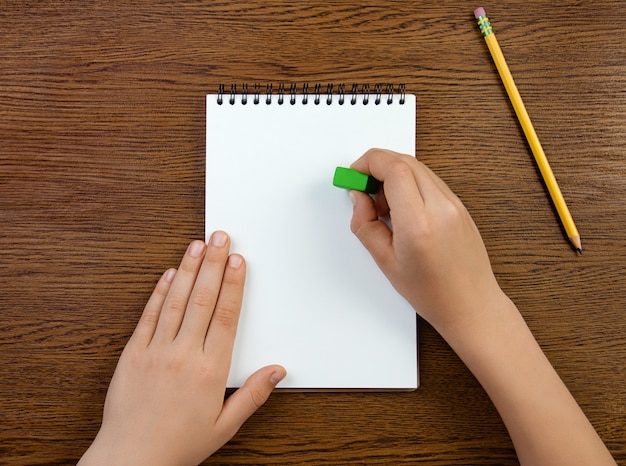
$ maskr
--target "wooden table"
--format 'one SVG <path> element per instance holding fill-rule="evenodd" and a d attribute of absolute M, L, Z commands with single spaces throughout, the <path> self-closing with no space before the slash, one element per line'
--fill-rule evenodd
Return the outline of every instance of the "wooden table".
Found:
<path fill-rule="evenodd" d="M 546 353 L 619 463 L 626 462 L 626 139 L 626 3 L 620 0 L 587 2 L 503 1 L 484 4 L 582 236 L 585 255 L 578 257 L 569 246 L 472 14 L 478 3 L 465 1 L 421 2 L 363 1 L 253 2 L 60 1 L 6 1 L 0 10 L 0 276 L 0 462 L 11 464 L 70 464 L 78 459 L 98 430 L 105 393 L 118 357 L 155 282 L 165 268 L 177 265 L 188 241 L 204 235 L 204 94 L 216 91 L 220 83 L 404 83 L 418 98 L 416 147 L 418 156 L 446 181 L 464 201 L 481 230 L 501 286 L 517 304 Z M 475 379 L 431 327 L 421 325 L 421 387 L 413 393 L 277 393 L 208 464 L 516 464 L 515 452 L 499 416 Z"/>

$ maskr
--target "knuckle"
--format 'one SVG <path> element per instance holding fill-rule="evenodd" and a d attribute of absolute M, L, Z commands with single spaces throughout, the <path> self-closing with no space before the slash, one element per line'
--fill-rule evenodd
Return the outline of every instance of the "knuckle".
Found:
<path fill-rule="evenodd" d="M 169 352 L 168 357 L 165 364 L 165 368 L 167 372 L 174 374 L 180 373 L 188 362 L 188 355 L 181 348 L 177 348 Z"/>
<path fill-rule="evenodd" d="M 396 177 L 401 180 L 412 179 L 414 178 L 413 172 L 413 168 L 407 159 L 403 158 L 397 158 L 390 161 L 389 165 L 391 172 L 393 172 Z"/>
<path fill-rule="evenodd" d="M 362 222 L 358 221 L 353 218 L 352 219 L 350 224 L 350 228 L 351 232 L 356 236 L 359 237 L 359 232 L 363 226 Z"/>
<path fill-rule="evenodd" d="M 187 305 L 187 300 L 183 297 L 179 295 L 172 295 L 168 297 L 167 307 L 169 312 L 182 313 Z"/>
<path fill-rule="evenodd" d="M 217 324 L 221 326 L 227 327 L 231 327 L 236 326 L 238 321 L 239 315 L 239 310 L 240 306 L 234 301 L 229 300 L 218 304 L 213 315 L 212 320 Z"/>
<path fill-rule="evenodd" d="M 157 283 L 154 290 L 156 294 L 162 297 L 166 297 L 170 287 L 170 285 L 166 282 L 162 280 Z"/>
<path fill-rule="evenodd" d="M 243 278 L 240 274 L 227 271 L 224 275 L 222 279 L 222 286 L 225 286 L 233 288 L 240 288 L 243 284 Z"/>
<path fill-rule="evenodd" d="M 196 289 L 191 299 L 191 304 L 195 306 L 203 308 L 212 306 L 215 300 L 215 296 L 213 292 L 209 289 L 204 287 L 199 287 L 201 288 Z"/>
<path fill-rule="evenodd" d="M 228 255 L 228 249 L 225 248 L 216 250 L 210 247 L 204 257 L 204 263 L 210 266 L 218 268 L 223 268 L 226 262 Z"/>
<path fill-rule="evenodd" d="M 446 228 L 455 228 L 462 222 L 463 218 L 463 210 L 459 208 L 457 204 L 453 202 L 445 202 L 440 208 L 440 215 L 443 221 Z"/>
<path fill-rule="evenodd" d="M 200 261 L 194 258 L 186 257 L 181 261 L 179 268 L 180 270 L 184 272 L 193 274 L 197 273 L 199 267 Z"/>
<path fill-rule="evenodd" d="M 350 225 L 351 232 L 358 238 L 362 241 L 367 242 L 367 239 L 372 229 L 372 225 L 367 222 L 358 221 L 353 219 Z"/>
<path fill-rule="evenodd" d="M 212 385 L 215 383 L 219 383 L 220 378 L 218 372 L 216 371 L 214 366 L 208 364 L 204 364 L 199 367 L 195 369 L 197 374 L 204 384 L 208 385 Z"/>
<path fill-rule="evenodd" d="M 157 310 L 146 310 L 148 311 L 144 312 L 140 318 L 140 321 L 142 325 L 154 326 L 158 323 L 159 319 L 160 312 Z"/>
<path fill-rule="evenodd" d="M 264 405 L 267 400 L 269 395 L 264 391 L 258 387 L 251 387 L 249 391 L 249 396 L 253 406 L 257 409 Z"/>

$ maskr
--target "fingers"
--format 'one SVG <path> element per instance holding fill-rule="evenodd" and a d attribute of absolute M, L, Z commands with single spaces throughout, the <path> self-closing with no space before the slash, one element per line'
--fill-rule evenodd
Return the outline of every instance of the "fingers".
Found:
<path fill-rule="evenodd" d="M 134 341 L 146 347 L 153 338 L 161 312 L 162 307 L 169 291 L 173 280 L 176 274 L 176 269 L 168 269 L 161 277 L 147 303 L 140 319 L 130 340 Z"/>
<path fill-rule="evenodd" d="M 163 304 L 161 312 L 154 337 L 154 340 L 161 343 L 165 343 L 171 341 L 176 337 L 184 317 L 189 297 L 196 281 L 196 278 L 204 257 L 206 246 L 203 241 L 192 241 L 189 246 L 181 262 L 168 294 Z"/>
<path fill-rule="evenodd" d="M 240 388 L 229 397 L 224 404 L 222 411 L 217 421 L 218 430 L 223 433 L 224 439 L 224 443 L 234 436 L 243 423 L 260 407 L 266 402 L 275 386 L 285 377 L 286 371 L 282 366 L 274 365 L 265 367 L 252 374 Z"/>
<path fill-rule="evenodd" d="M 351 229 L 364 246 L 370 253 L 376 262 L 383 271 L 387 270 L 388 263 L 393 260 L 394 255 L 393 250 L 393 237 L 392 233 L 386 224 L 380 219 L 373 199 L 368 195 L 361 192 L 351 191 L 350 193 L 353 203 L 353 216 L 351 222 Z"/>
<path fill-rule="evenodd" d="M 226 378 L 242 301 L 245 278 L 245 261 L 239 254 L 229 255 L 230 239 L 225 232 L 217 231 L 211 237 L 207 246 L 202 241 L 195 241 L 190 244 L 181 262 L 178 272 L 167 290 L 161 286 L 151 301 L 149 316 L 154 316 L 153 340 L 162 343 L 170 342 L 179 337 L 188 345 L 211 351 L 216 359 L 226 361 L 224 368 Z M 205 348 L 205 340 L 209 342 L 209 347 Z"/>
<path fill-rule="evenodd" d="M 392 223 L 395 231 L 408 231 L 412 227 L 419 226 L 427 207 L 435 212 L 439 211 L 445 212 L 452 208 L 458 209 L 463 203 L 440 178 L 422 163 L 411 156 L 381 149 L 371 149 L 351 165 L 355 169 L 372 175 L 383 182 L 383 195 L 377 193 L 376 200 L 379 211 L 384 208 L 390 212 Z"/>
<path fill-rule="evenodd" d="M 372 149 L 351 165 L 357 170 L 371 175 L 383 182 L 384 195 L 391 211 L 391 217 L 393 223 L 406 221 L 404 217 L 394 217 L 394 211 L 401 212 L 411 212 L 418 215 L 424 210 L 424 206 L 428 193 L 429 184 L 433 184 L 427 174 L 420 169 L 419 164 L 414 157 L 380 149 Z"/>
<path fill-rule="evenodd" d="M 370 253 L 383 272 L 389 277 L 393 274 L 392 266 L 396 261 L 394 233 L 413 232 L 425 216 L 427 198 L 432 198 L 433 182 L 428 173 L 423 170 L 423 166 L 414 157 L 380 149 L 371 149 L 351 166 L 357 170 L 372 175 L 383 182 L 383 190 L 376 195 L 376 205 L 371 198 L 360 193 L 353 193 L 354 207 L 351 229 Z M 381 220 L 381 214 L 389 213 L 394 232 Z"/>
<path fill-rule="evenodd" d="M 220 376 L 226 378 L 228 374 L 239 317 L 242 304 L 246 267 L 243 257 L 237 254 L 229 256 L 225 269 L 220 290 L 206 335 L 202 335 L 204 342 L 204 352 L 219 360 L 226 362 L 220 369 L 224 372 Z"/>
<path fill-rule="evenodd" d="M 373 198 L 362 193 L 353 193 L 354 208 L 351 229 L 370 253 L 384 273 L 390 278 L 394 273 L 394 265 L 399 258 L 399 245 L 413 244 L 420 235 L 432 231 L 432 217 L 444 217 L 451 212 L 456 212 L 462 203 L 444 182 L 421 162 L 410 156 L 380 149 L 372 149 L 351 165 L 357 170 L 372 175 L 383 182 L 383 189 Z M 390 215 L 393 231 L 381 220 L 386 213 Z"/>
<path fill-rule="evenodd" d="M 390 199 L 398 193 L 396 187 L 404 182 L 410 182 L 412 177 L 420 196 L 425 202 L 436 201 L 443 193 L 445 197 L 456 199 L 456 196 L 444 182 L 425 165 L 414 157 L 382 149 L 372 149 L 367 152 L 351 166 L 355 169 L 372 175 L 383 182 L 388 181 L 386 194 L 390 203 L 396 204 L 399 199 Z M 403 192 L 401 194 L 406 195 L 411 193 Z"/>
<path fill-rule="evenodd" d="M 187 338 L 195 344 L 202 346 L 217 303 L 225 278 L 225 268 L 229 256 L 230 240 L 229 236 L 223 231 L 216 231 L 210 237 L 203 260 L 199 269 L 196 280 L 190 295 L 185 315 L 179 333 L 183 338 Z"/>

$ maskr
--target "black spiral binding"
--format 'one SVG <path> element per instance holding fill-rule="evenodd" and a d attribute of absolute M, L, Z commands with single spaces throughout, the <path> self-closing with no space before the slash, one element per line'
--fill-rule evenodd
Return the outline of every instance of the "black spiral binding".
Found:
<path fill-rule="evenodd" d="M 380 84 L 375 84 L 373 93 L 370 93 L 370 84 L 363 84 L 359 87 L 358 83 L 353 83 L 349 95 L 349 105 L 356 105 L 359 94 L 363 97 L 362 104 L 367 106 L 372 96 L 375 105 L 380 105 L 385 94 L 387 104 L 392 105 L 395 91 L 394 84 Z M 319 105 L 322 101 L 322 95 L 327 105 L 331 105 L 336 97 L 339 105 L 346 103 L 346 84 L 339 84 L 335 94 L 333 84 L 327 84 L 324 92 L 321 84 L 316 83 L 312 95 L 312 100 L 315 105 Z M 275 100 L 278 105 L 283 105 L 286 101 L 285 97 L 288 93 L 288 104 L 295 105 L 299 87 L 295 84 L 290 84 L 288 90 L 282 82 L 278 87 Z M 243 84 L 241 93 L 238 93 L 236 84 L 231 84 L 228 103 L 233 106 L 237 101 L 239 95 L 241 105 L 247 105 L 249 95 L 248 84 Z M 255 106 L 261 103 L 262 86 L 256 83 L 252 92 L 252 102 Z M 274 98 L 272 83 L 265 86 L 264 100 L 266 105 L 271 105 Z M 301 104 L 305 105 L 309 103 L 309 84 L 304 82 L 300 94 L 302 98 Z M 399 104 L 403 105 L 406 100 L 406 85 L 402 84 L 397 87 L 397 93 L 399 97 Z M 217 102 L 221 106 L 224 102 L 226 93 L 224 84 L 219 84 Z"/>

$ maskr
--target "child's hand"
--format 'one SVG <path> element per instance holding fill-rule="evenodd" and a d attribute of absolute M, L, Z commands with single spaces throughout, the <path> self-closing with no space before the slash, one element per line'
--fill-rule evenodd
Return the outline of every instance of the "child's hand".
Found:
<path fill-rule="evenodd" d="M 438 330 L 474 374 L 491 398 L 506 424 L 522 464 L 615 464 L 609 452 L 541 350 L 516 307 L 500 289 L 493 274 L 485 248 L 479 233 L 467 210 L 441 179 L 413 157 L 374 148 L 353 164 L 354 169 L 371 175 L 384 182 L 383 191 L 377 194 L 375 200 L 361 192 L 353 192 L 354 208 L 352 229 L 372 255 L 391 282 L 416 310 Z M 388 214 L 391 220 L 392 230 L 382 221 Z"/>
<path fill-rule="evenodd" d="M 160 279 L 133 334 L 123 352 L 111 382 L 105 403 L 102 426 L 94 442 L 83 458 L 80 464 L 178 464 L 197 465 L 233 437 L 244 421 L 266 401 L 275 385 L 286 375 L 281 366 L 268 366 L 254 373 L 244 385 L 224 402 L 225 388 L 241 305 L 245 275 L 245 263 L 240 255 L 229 255 L 229 237 L 223 232 L 215 232 L 208 245 L 196 240 L 190 244 L 178 270 L 170 269 Z"/>
<path fill-rule="evenodd" d="M 420 315 L 428 321 L 446 338 L 452 330 L 469 326 L 484 319 L 486 313 L 502 307 L 502 303 L 508 300 L 496 282 L 482 239 L 472 219 L 462 203 L 440 178 L 413 157 L 384 150 L 374 149 L 369 151 L 352 165 L 354 169 L 372 175 L 384 183 L 381 191 L 373 198 L 361 192 L 353 192 L 354 212 L 351 227 L 396 289 L 410 302 Z M 390 216 L 392 229 L 380 219 Z"/>

